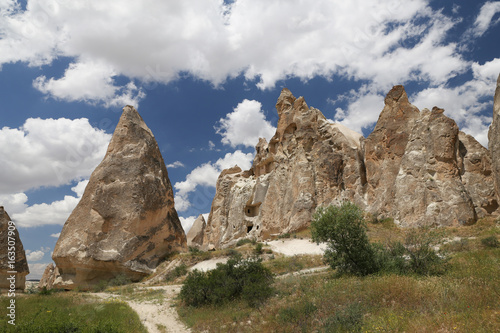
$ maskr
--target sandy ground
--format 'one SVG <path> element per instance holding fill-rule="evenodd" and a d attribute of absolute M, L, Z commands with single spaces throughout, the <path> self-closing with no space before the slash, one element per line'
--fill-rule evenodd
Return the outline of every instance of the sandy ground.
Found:
<path fill-rule="evenodd" d="M 268 246 L 269 244 L 274 253 L 275 252 L 284 254 L 285 256 L 289 256 L 305 254 L 319 254 L 319 255 L 323 254 L 326 248 L 326 244 L 317 244 L 308 239 L 285 239 L 281 240 L 278 240 L 267 242 Z"/>
<path fill-rule="evenodd" d="M 217 263 L 226 263 L 228 259 L 226 258 L 214 258 L 216 259 L 211 259 L 200 262 L 188 269 L 192 271 L 196 269 L 202 271 L 206 271 L 211 270 L 216 268 Z"/>
<path fill-rule="evenodd" d="M 93 294 L 103 299 L 117 299 L 125 301 L 139 316 L 143 324 L 147 329 L 149 333 L 179 333 L 190 332 L 192 331 L 181 322 L 173 304 L 174 304 L 174 299 L 180 291 L 181 287 L 180 285 L 169 285 L 167 286 L 143 287 L 143 289 L 161 289 L 165 291 L 164 298 L 161 302 L 157 300 L 139 302 L 137 301 L 124 299 L 119 295 L 104 293 L 99 293 Z"/>

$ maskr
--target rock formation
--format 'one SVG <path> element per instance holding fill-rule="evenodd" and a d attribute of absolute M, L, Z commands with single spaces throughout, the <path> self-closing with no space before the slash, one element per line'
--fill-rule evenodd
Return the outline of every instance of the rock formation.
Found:
<path fill-rule="evenodd" d="M 500 75 L 499 75 L 496 88 L 494 99 L 493 116 L 493 120 L 489 130 L 488 136 L 489 142 L 489 149 L 491 154 L 492 164 L 492 168 L 494 184 L 496 193 L 500 196 Z"/>
<path fill-rule="evenodd" d="M 403 86 L 396 86 L 386 95 L 384 108 L 372 133 L 365 139 L 362 135 L 327 120 L 319 110 L 308 107 L 303 98 L 295 98 L 287 88 L 283 90 L 276 105 L 279 118 L 276 133 L 269 143 L 264 139 L 259 139 L 252 168 L 244 172 L 237 166 L 223 171 L 217 180 L 216 191 L 207 224 L 204 242 L 206 246 L 223 247 L 230 246 L 243 237 L 262 239 L 308 227 L 316 206 L 334 204 L 346 199 L 355 202 L 368 212 L 380 217 L 391 217 L 399 226 L 439 226 L 472 224 L 480 217 L 496 212 L 498 207 L 491 174 L 491 163 L 488 151 L 473 138 L 460 132 L 455 122 L 443 114 L 443 110 L 436 107 L 431 111 L 425 109 L 421 112 L 409 102 Z"/>
<path fill-rule="evenodd" d="M 58 268 L 52 263 L 50 263 L 45 269 L 41 279 L 40 280 L 38 286 L 39 290 L 44 288 L 48 290 L 53 289 L 54 283 L 56 279 L 56 278 L 60 277 L 60 273 L 59 275 Z"/>
<path fill-rule="evenodd" d="M 12 290 L 12 288 L 19 290 L 24 290 L 26 277 L 29 273 L 29 269 L 25 254 L 24 248 L 19 236 L 18 231 L 14 224 L 5 210 L 3 206 L 0 206 L 0 238 L 2 246 L 0 250 L 0 290 Z"/>
<path fill-rule="evenodd" d="M 219 247 L 232 245 L 241 237 L 267 239 L 274 235 L 307 228 L 316 206 L 328 204 L 334 200 L 351 199 L 362 200 L 362 189 L 365 179 L 359 176 L 364 170 L 360 141 L 361 135 L 339 124 L 330 123 L 320 111 L 314 108 L 309 108 L 303 98 L 295 98 L 289 90 L 283 89 L 276 105 L 279 117 L 277 131 L 269 143 L 261 138 L 256 147 L 256 155 L 251 169 L 243 172 L 238 166 L 223 171 L 217 180 L 216 193 L 208 220 L 204 243 L 209 246 Z"/>
<path fill-rule="evenodd" d="M 187 243 L 188 247 L 201 247 L 203 244 L 204 233 L 205 233 L 206 222 L 203 216 L 203 215 L 200 214 L 193 224 L 186 236 L 187 240 Z"/>
<path fill-rule="evenodd" d="M 60 274 L 54 285 L 57 288 L 71 289 L 77 286 L 83 289 L 102 280 L 108 280 L 119 274 L 124 274 L 132 280 L 137 281 L 151 273 L 158 263 L 174 251 L 186 249 L 186 238 L 175 209 L 172 188 L 164 162 L 153 134 L 133 107 L 126 106 L 110 142 L 104 159 L 92 174 L 81 200 L 66 222 L 54 250 L 53 257 Z"/>

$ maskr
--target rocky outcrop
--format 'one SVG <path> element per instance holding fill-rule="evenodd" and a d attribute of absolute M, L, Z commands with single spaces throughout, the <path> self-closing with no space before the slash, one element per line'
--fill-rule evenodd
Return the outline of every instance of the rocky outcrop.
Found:
<path fill-rule="evenodd" d="M 53 257 L 60 275 L 53 287 L 71 289 L 77 286 L 82 290 L 102 280 L 108 280 L 119 274 L 124 274 L 133 281 L 137 281 L 152 272 L 156 265 L 174 251 L 184 250 L 186 246 L 186 238 L 175 209 L 172 188 L 164 162 L 153 134 L 133 107 L 126 106 L 110 142 L 104 159 L 92 174 L 81 200 L 66 222 L 54 250 Z"/>
<path fill-rule="evenodd" d="M 204 243 L 209 246 L 222 247 L 232 245 L 241 237 L 267 239 L 274 235 L 302 229 L 307 227 L 317 206 L 331 203 L 333 199 L 362 199 L 362 190 L 364 179 L 360 176 L 364 167 L 360 143 L 361 135 L 339 124 L 334 124 L 327 120 L 319 110 L 307 106 L 304 98 L 295 98 L 289 90 L 283 89 L 276 105 L 279 119 L 276 133 L 269 142 L 261 138 L 256 147 L 256 153 L 251 170 L 243 171 L 238 167 L 223 171 L 217 180 L 216 193 L 208 220 Z"/>
<path fill-rule="evenodd" d="M 500 74 L 498 77 L 496 89 L 494 97 L 493 118 L 492 123 L 489 129 L 488 137 L 489 141 L 489 150 L 491 155 L 492 165 L 493 178 L 494 182 L 495 190 L 498 196 L 500 196 Z"/>
<path fill-rule="evenodd" d="M 44 288 L 48 290 L 53 289 L 56 278 L 60 277 L 60 275 L 58 271 L 58 268 L 52 263 L 50 263 L 45 269 L 41 279 L 40 280 L 38 286 L 39 289 L 44 289 Z"/>
<path fill-rule="evenodd" d="M 24 290 L 26 277 L 29 273 L 29 269 L 24 250 L 23 245 L 20 239 L 18 231 L 16 227 L 5 210 L 3 206 L 0 206 L 0 238 L 2 246 L 0 249 L 0 290 Z"/>
<path fill-rule="evenodd" d="M 307 227 L 317 206 L 334 204 L 346 199 L 355 202 L 368 212 L 381 218 L 392 217 L 397 225 L 405 227 L 463 225 L 473 224 L 479 217 L 498 212 L 498 205 L 491 173 L 492 166 L 488 151 L 473 138 L 459 131 L 457 124 L 438 108 L 420 111 L 410 103 L 403 86 L 395 86 L 386 96 L 385 105 L 373 131 L 366 139 L 341 125 L 328 121 L 319 110 L 308 107 L 303 97 L 295 98 L 287 88 L 283 90 L 276 105 L 279 118 L 276 133 L 270 141 L 261 138 L 256 147 L 256 153 L 251 170 L 243 171 L 237 166 L 223 171 L 217 180 L 216 191 L 205 231 L 204 246 L 229 247 L 240 238 L 268 239 L 279 234 L 295 231 Z"/>
<path fill-rule="evenodd" d="M 186 236 L 187 240 L 187 243 L 188 247 L 201 247 L 203 244 L 203 240 L 205 232 L 206 222 L 203 216 L 203 215 L 200 214 L 191 227 Z"/>

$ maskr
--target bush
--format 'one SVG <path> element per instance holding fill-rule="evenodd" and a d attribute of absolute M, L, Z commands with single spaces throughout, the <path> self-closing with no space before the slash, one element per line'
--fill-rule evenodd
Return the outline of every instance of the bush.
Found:
<path fill-rule="evenodd" d="M 237 247 L 250 243 L 252 243 L 252 240 L 245 238 L 243 239 L 239 239 L 236 244 Z"/>
<path fill-rule="evenodd" d="M 254 254 L 259 255 L 263 254 L 263 244 L 261 243 L 257 243 L 254 248 Z"/>
<path fill-rule="evenodd" d="M 366 226 L 363 219 L 363 213 L 359 207 L 349 202 L 344 202 L 340 207 L 334 206 L 330 206 L 326 208 L 319 207 L 313 217 L 311 224 L 311 232 L 313 240 L 317 242 L 327 242 L 328 247 L 325 252 L 325 260 L 332 268 L 337 269 L 339 273 L 349 273 L 362 276 L 374 273 L 379 270 L 376 260 L 375 252 L 368 240 L 366 232 Z"/>
<path fill-rule="evenodd" d="M 133 283 L 132 282 L 131 280 L 127 275 L 123 274 L 119 274 L 111 280 L 109 281 L 108 285 L 111 286 L 121 286 L 125 285 Z"/>
<path fill-rule="evenodd" d="M 493 248 L 495 248 L 500 247 L 500 243 L 496 237 L 497 236 L 491 235 L 493 236 L 486 237 L 482 239 L 481 240 L 482 245 L 486 247 Z"/>
<path fill-rule="evenodd" d="M 187 305 L 196 307 L 211 304 L 218 305 L 230 301 L 242 298 L 252 307 L 257 307 L 273 294 L 273 290 L 271 286 L 273 279 L 272 273 L 266 268 L 262 264 L 260 260 L 252 259 L 243 260 L 240 256 L 235 256 L 230 258 L 226 264 L 218 264 L 216 269 L 207 272 L 203 272 L 196 270 L 188 274 L 180 293 L 181 300 Z"/>
<path fill-rule="evenodd" d="M 172 281 L 179 277 L 186 275 L 188 273 L 188 269 L 186 265 L 187 264 L 182 263 L 178 266 L 177 266 L 165 276 L 166 281 Z"/>
<path fill-rule="evenodd" d="M 404 247 L 406 249 L 406 253 L 409 257 L 408 267 L 408 271 L 420 275 L 438 275 L 444 273 L 447 267 L 447 260 L 444 256 L 440 256 L 432 247 L 433 238 L 431 233 L 424 229 L 419 230 L 413 229 L 406 235 Z"/>

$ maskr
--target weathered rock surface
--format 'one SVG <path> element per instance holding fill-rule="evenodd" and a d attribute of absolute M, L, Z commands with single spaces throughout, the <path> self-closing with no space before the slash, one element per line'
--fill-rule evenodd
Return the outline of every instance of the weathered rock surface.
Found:
<path fill-rule="evenodd" d="M 24 248 L 19 236 L 18 231 L 14 224 L 5 210 L 3 206 L 0 206 L 0 238 L 2 246 L 0 249 L 0 290 L 10 290 L 13 285 L 18 290 L 24 290 L 26 277 L 29 273 L 29 269 L 25 254 Z"/>
<path fill-rule="evenodd" d="M 44 288 L 48 290 L 53 289 L 56 278 L 60 277 L 60 275 L 57 267 L 52 263 L 50 263 L 45 269 L 41 279 L 40 280 L 38 286 L 39 290 Z"/>
<path fill-rule="evenodd" d="M 303 98 L 295 98 L 289 90 L 283 89 L 276 105 L 279 117 L 277 131 L 269 143 L 261 138 L 256 147 L 256 153 L 251 170 L 243 171 L 238 167 L 226 170 L 221 173 L 216 186 L 216 193 L 208 220 L 204 243 L 209 246 L 221 247 L 233 244 L 240 238 L 245 237 L 261 239 L 267 239 L 274 235 L 302 229 L 308 226 L 316 206 L 330 203 L 335 199 L 339 200 L 356 198 L 361 201 L 363 180 L 360 176 L 364 167 L 360 146 L 362 135 L 350 130 L 339 124 L 330 123 L 320 111 L 314 108 L 309 108 Z"/>
<path fill-rule="evenodd" d="M 153 271 L 157 264 L 173 251 L 184 250 L 186 246 L 186 238 L 175 209 L 172 188 L 164 162 L 153 134 L 133 107 L 127 106 L 124 110 L 110 143 L 105 157 L 92 174 L 81 200 L 66 222 L 54 250 L 53 258 L 61 276 L 53 286 L 59 288 L 71 289 L 77 286 L 83 289 L 102 280 L 108 280 L 119 274 L 124 274 L 135 282 Z"/>
<path fill-rule="evenodd" d="M 494 96 L 493 119 L 492 123 L 490 127 L 488 135 L 489 143 L 489 150 L 491 155 L 492 165 L 493 178 L 494 182 L 495 190 L 500 200 L 500 74 L 497 81 L 496 91 Z"/>
<path fill-rule="evenodd" d="M 409 102 L 403 86 L 396 86 L 386 95 L 385 104 L 374 130 L 366 139 L 341 125 L 329 122 L 319 110 L 308 107 L 303 98 L 295 98 L 287 88 L 283 90 L 276 105 L 279 117 L 277 131 L 269 143 L 264 139 L 259 139 L 252 168 L 244 172 L 237 166 L 223 171 L 219 177 L 206 229 L 204 243 L 208 247 L 224 247 L 232 245 L 241 237 L 268 239 L 275 235 L 299 230 L 308 226 L 316 206 L 334 204 L 346 199 L 355 202 L 368 212 L 380 217 L 392 217 L 399 226 L 439 226 L 472 224 L 480 217 L 497 212 L 498 206 L 491 173 L 491 162 L 488 151 L 473 138 L 460 132 L 455 122 L 443 114 L 443 110 L 436 107 L 431 111 L 426 109 L 421 112 Z"/>
<path fill-rule="evenodd" d="M 193 224 L 186 236 L 187 240 L 187 245 L 190 247 L 201 247 L 203 244 L 203 240 L 205 232 L 206 224 L 204 217 L 200 214 Z"/>

